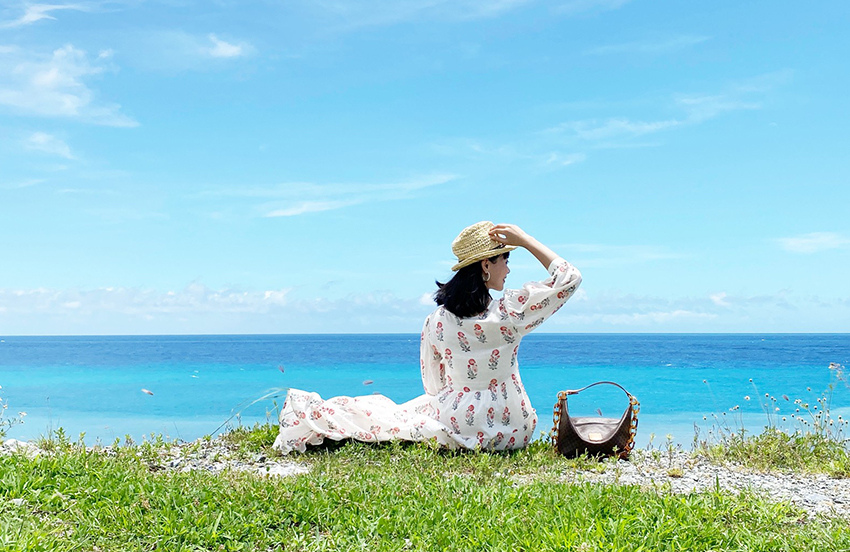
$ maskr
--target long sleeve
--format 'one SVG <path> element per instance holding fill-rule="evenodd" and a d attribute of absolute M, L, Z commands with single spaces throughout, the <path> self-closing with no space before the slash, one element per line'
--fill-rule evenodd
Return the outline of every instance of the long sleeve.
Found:
<path fill-rule="evenodd" d="M 549 278 L 539 282 L 532 282 L 525 284 L 521 290 L 506 290 L 500 310 L 505 313 L 512 324 L 515 332 L 521 335 L 526 335 L 562 307 L 565 302 L 573 295 L 581 282 L 581 274 L 576 268 L 562 258 L 555 258 L 548 268 Z"/>
<path fill-rule="evenodd" d="M 442 356 L 439 350 L 434 344 L 432 336 L 431 319 L 430 315 L 425 321 L 421 335 L 420 344 L 420 364 L 423 386 L 426 394 L 433 396 L 437 394 L 445 385 L 445 371 L 442 361 Z"/>

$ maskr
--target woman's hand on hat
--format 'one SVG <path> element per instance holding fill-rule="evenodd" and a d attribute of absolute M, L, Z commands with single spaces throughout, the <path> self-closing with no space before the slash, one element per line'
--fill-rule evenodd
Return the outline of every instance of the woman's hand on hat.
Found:
<path fill-rule="evenodd" d="M 541 263 L 545 268 L 549 267 L 553 260 L 557 258 L 557 254 L 534 238 L 515 225 L 509 224 L 499 224 L 491 228 L 489 232 L 490 238 L 502 244 L 523 247 L 533 254 Z"/>
<path fill-rule="evenodd" d="M 490 238 L 499 243 L 506 245 L 525 247 L 529 242 L 531 238 L 518 226 L 511 224 L 498 224 L 489 229 L 489 234 Z"/>

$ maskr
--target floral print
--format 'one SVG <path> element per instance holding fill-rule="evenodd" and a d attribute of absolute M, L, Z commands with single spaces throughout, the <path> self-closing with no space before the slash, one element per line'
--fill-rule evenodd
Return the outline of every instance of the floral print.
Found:
<path fill-rule="evenodd" d="M 459 318 L 440 306 L 426 318 L 421 334 L 420 368 L 425 394 L 406 403 L 398 404 L 381 395 L 358 397 L 336 397 L 323 401 L 319 394 L 291 389 L 280 415 L 280 431 L 274 446 L 285 453 L 295 450 L 304 451 L 309 444 L 320 444 L 324 438 L 339 439 L 352 438 L 369 442 L 397 439 L 408 440 L 434 440 L 443 446 L 500 450 L 525 447 L 531 439 L 537 424 L 537 415 L 531 404 L 520 378 L 517 354 L 521 339 L 559 309 L 575 292 L 581 280 L 579 271 L 562 259 L 555 259 L 549 267 L 549 279 L 528 283 L 520 290 L 507 290 L 501 299 L 493 300 L 482 315 L 466 319 Z"/>

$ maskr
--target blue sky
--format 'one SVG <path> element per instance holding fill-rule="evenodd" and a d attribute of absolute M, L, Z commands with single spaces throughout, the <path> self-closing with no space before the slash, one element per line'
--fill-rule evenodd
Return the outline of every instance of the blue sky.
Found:
<path fill-rule="evenodd" d="M 450 277 L 450 242 L 462 227 L 480 220 L 518 223 L 579 267 L 585 277 L 580 293 L 541 331 L 562 332 L 850 332 L 850 195 L 847 170 L 850 4 L 843 2 L 694 2 L 606 0 L 524 1 L 519 0 L 269 1 L 120 0 L 46 4 L 12 1 L 0 6 L 0 335 L 348 332 L 419 332 L 436 280 Z M 528 252 L 514 253 L 509 286 L 545 275 Z"/>

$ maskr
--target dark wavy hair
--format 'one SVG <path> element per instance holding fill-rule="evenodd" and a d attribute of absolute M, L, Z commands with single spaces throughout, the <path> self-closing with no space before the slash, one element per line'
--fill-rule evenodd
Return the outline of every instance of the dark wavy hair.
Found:
<path fill-rule="evenodd" d="M 453 314 L 464 319 L 481 314 L 488 307 L 491 297 L 483 279 L 480 261 L 474 263 L 459 269 L 451 279 L 445 283 L 436 282 L 438 288 L 434 295 L 434 299 L 437 304 L 443 306 Z M 489 258 L 490 262 L 495 263 L 502 255 L 507 259 L 510 253 L 506 252 Z"/>

